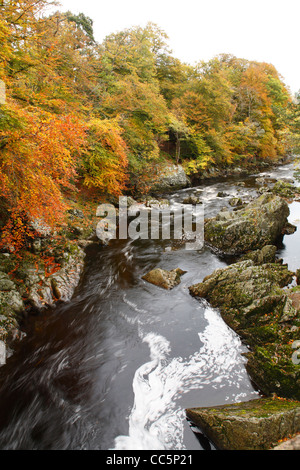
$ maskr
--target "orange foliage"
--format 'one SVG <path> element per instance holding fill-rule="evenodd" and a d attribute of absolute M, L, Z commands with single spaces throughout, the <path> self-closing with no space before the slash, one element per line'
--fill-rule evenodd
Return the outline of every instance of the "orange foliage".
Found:
<path fill-rule="evenodd" d="M 39 219 L 51 227 L 62 217 L 66 208 L 62 194 L 62 188 L 71 187 L 75 188 L 70 181 L 76 177 L 76 161 L 75 157 L 84 143 L 85 137 L 85 127 L 75 116 L 55 116 L 45 112 L 41 113 L 35 109 L 21 109 L 17 106 L 13 105 L 14 116 L 21 125 L 8 130 L 0 130 L 0 141 L 2 141 L 2 148 L 0 158 L 0 191 L 7 201 L 11 218 L 4 230 L 2 243 L 20 246 L 25 236 L 29 221 Z"/>
<path fill-rule="evenodd" d="M 90 143 L 86 158 L 86 171 L 84 180 L 84 184 L 89 187 L 96 187 L 105 192 L 117 196 L 121 194 L 126 187 L 126 183 L 128 178 L 126 170 L 128 165 L 127 150 L 127 146 L 122 137 L 122 130 L 118 124 L 117 119 L 108 120 L 92 119 L 89 124 Z"/>

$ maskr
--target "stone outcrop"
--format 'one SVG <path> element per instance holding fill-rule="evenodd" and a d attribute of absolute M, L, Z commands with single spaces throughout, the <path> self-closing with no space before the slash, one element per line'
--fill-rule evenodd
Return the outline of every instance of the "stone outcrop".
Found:
<path fill-rule="evenodd" d="M 276 180 L 269 177 L 263 178 L 257 178 L 256 181 L 260 185 L 258 192 L 262 194 L 265 193 L 270 193 L 275 194 L 289 201 L 299 200 L 300 194 L 300 188 L 294 185 L 294 180 L 289 178 L 283 178 Z"/>
<path fill-rule="evenodd" d="M 281 450 L 279 451 L 288 450 L 288 451 L 295 450 L 300 450 L 300 434 L 299 434 L 293 438 L 285 440 L 282 443 L 275 447 L 274 448 L 273 450 Z"/>
<path fill-rule="evenodd" d="M 296 401 L 284 400 L 276 398 L 262 398 L 247 402 L 206 408 L 194 408 L 186 410 L 187 416 L 192 422 L 198 426 L 207 437 L 220 450 L 268 450 L 277 446 L 278 442 L 300 431 L 300 402 Z"/>
<path fill-rule="evenodd" d="M 268 244 L 274 244 L 282 234 L 288 222 L 289 210 L 288 203 L 278 196 L 266 193 L 239 210 L 233 211 L 222 210 L 215 218 L 206 220 L 204 234 L 207 243 L 224 253 L 231 255 L 238 255 L 253 250 L 259 249 Z"/>
<path fill-rule="evenodd" d="M 11 333 L 18 328 L 18 321 L 20 320 L 21 316 L 25 309 L 25 305 L 23 301 L 22 297 L 16 285 L 10 278 L 8 274 L 0 270 L 0 334 L 1 348 L 2 352 L 1 357 L 5 357 L 5 342 L 10 333 Z M 0 362 L 3 362 L 3 358 L 2 360 Z"/>
<path fill-rule="evenodd" d="M 50 258 L 38 258 L 35 253 L 25 252 L 22 257 L 18 258 L 13 255 L 0 254 L 0 344 L 1 350 L 0 363 L 5 361 L 5 348 L 7 343 L 20 337 L 19 325 L 21 320 L 28 312 L 37 311 L 55 304 L 58 300 L 63 301 L 70 300 L 79 281 L 83 269 L 85 252 L 75 244 L 68 244 L 63 247 L 56 248 L 59 253 L 58 258 Z M 47 264 L 47 259 L 52 262 Z M 52 243 L 48 239 L 49 246 Z"/>
<path fill-rule="evenodd" d="M 243 338 L 250 347 L 249 353 L 247 353 L 247 371 L 260 390 L 267 395 L 274 393 L 282 397 L 300 400 L 300 373 L 299 366 L 293 363 L 293 342 L 300 340 L 300 314 L 291 296 L 292 290 L 284 288 L 291 283 L 295 275 L 279 262 L 265 262 L 264 254 L 269 260 L 271 250 L 265 248 L 259 253 L 255 253 L 252 259 L 245 259 L 218 270 L 208 276 L 200 283 L 189 287 L 190 293 L 194 296 L 207 299 L 213 307 L 219 308 L 224 321 Z"/>
<path fill-rule="evenodd" d="M 153 184 L 150 190 L 151 194 L 160 194 L 167 193 L 190 186 L 190 181 L 188 177 L 185 172 L 184 168 L 180 165 L 169 164 L 163 166 L 159 171 L 158 176 L 156 180 Z"/>
<path fill-rule="evenodd" d="M 168 290 L 173 288 L 181 282 L 181 276 L 187 271 L 184 271 L 179 268 L 170 271 L 164 270 L 160 268 L 157 268 L 150 271 L 141 278 L 157 286 Z"/>

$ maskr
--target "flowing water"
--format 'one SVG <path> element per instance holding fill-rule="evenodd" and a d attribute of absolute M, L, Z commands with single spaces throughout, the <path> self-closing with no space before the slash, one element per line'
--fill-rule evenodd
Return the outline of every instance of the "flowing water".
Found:
<path fill-rule="evenodd" d="M 197 431 L 185 418 L 185 407 L 210 406 L 252 399 L 259 397 L 245 370 L 245 359 L 242 353 L 248 351 L 238 336 L 223 322 L 218 311 L 205 302 L 200 302 L 189 295 L 188 287 L 201 280 L 216 269 L 227 265 L 227 261 L 205 247 L 201 251 L 167 250 L 162 242 L 153 240 L 114 240 L 105 248 L 96 243 L 87 249 L 86 266 L 80 283 L 71 301 L 57 306 L 27 320 L 23 327 L 26 335 L 20 343 L 14 345 L 14 352 L 0 371 L 0 449 L 38 449 L 147 450 L 172 449 L 201 450 L 207 448 L 207 444 L 200 440 Z M 214 216 L 235 195 L 247 199 L 256 194 L 255 176 L 212 181 L 201 186 L 180 191 L 170 196 L 170 204 L 180 204 L 188 194 L 198 194 L 205 205 L 205 217 Z M 169 292 L 142 280 L 141 276 L 154 267 L 173 269 L 179 267 L 186 271 L 179 285 Z M 284 238 L 278 253 L 293 270 L 300 266 L 298 252 L 300 230 Z M 292 176 L 294 167 L 290 164 L 266 173 L 275 178 Z M 296 225 L 300 225 L 299 203 L 292 203 L 290 221 Z M 225 191 L 229 196 L 217 198 L 218 191 Z"/>

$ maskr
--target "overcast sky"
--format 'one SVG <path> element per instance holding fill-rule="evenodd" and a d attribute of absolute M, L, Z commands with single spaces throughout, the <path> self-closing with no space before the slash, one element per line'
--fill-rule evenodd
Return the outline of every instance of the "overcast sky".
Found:
<path fill-rule="evenodd" d="M 300 0 L 158 0 L 60 0 L 62 11 L 69 10 L 75 13 L 83 12 L 94 21 L 94 30 L 96 41 L 101 42 L 109 34 L 134 26 L 145 26 L 150 20 L 166 32 L 169 38 L 169 44 L 174 56 L 185 62 L 192 64 L 202 60 L 206 61 L 221 53 L 229 53 L 241 58 L 258 61 L 272 63 L 282 76 L 286 84 L 294 93 L 300 89 L 300 47 L 299 34 Z"/>

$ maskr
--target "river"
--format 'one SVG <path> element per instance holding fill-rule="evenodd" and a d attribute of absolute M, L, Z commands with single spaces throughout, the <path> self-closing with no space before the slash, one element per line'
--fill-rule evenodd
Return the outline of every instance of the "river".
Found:
<path fill-rule="evenodd" d="M 49 450 L 160 450 L 205 450 L 208 445 L 185 417 L 185 407 L 212 406 L 258 398 L 259 394 L 246 373 L 243 353 L 248 350 L 236 334 L 223 322 L 218 311 L 190 296 L 188 287 L 229 262 L 205 247 L 198 251 L 177 250 L 167 251 L 164 242 L 152 240 L 115 240 L 105 247 L 95 244 L 88 246 L 84 273 L 71 301 L 28 318 L 23 324 L 24 339 L 14 345 L 14 351 L 0 371 L 0 449 Z M 179 191 L 169 196 L 171 204 L 180 204 L 187 195 L 195 194 L 200 196 L 205 208 L 205 217 L 214 216 L 235 195 L 246 199 L 257 194 L 257 187 L 254 176 L 213 180 L 200 186 Z M 173 269 L 179 267 L 186 271 L 177 287 L 167 291 L 141 280 L 142 275 L 155 267 Z M 286 237 L 278 248 L 278 253 L 293 271 L 300 266 L 299 252 L 300 230 Z M 265 173 L 275 178 L 292 177 L 294 168 L 292 163 Z M 291 203 L 290 222 L 300 226 L 299 203 Z M 216 197 L 220 191 L 227 193 L 226 197 Z"/>

